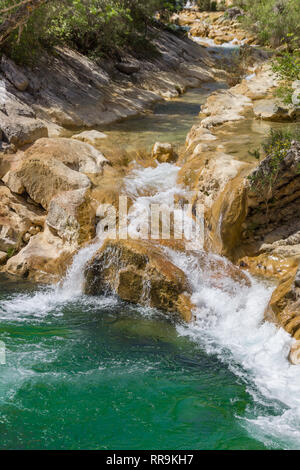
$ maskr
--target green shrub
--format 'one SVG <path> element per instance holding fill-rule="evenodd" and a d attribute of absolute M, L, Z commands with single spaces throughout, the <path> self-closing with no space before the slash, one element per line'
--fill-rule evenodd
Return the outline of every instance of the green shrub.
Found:
<path fill-rule="evenodd" d="M 124 0 L 52 0 L 32 13 L 21 33 L 17 30 L 12 33 L 9 39 L 5 44 L 5 48 L 18 62 L 27 62 L 34 59 L 42 48 L 51 48 L 57 44 L 66 44 L 94 58 L 103 54 L 112 55 L 117 54 L 125 48 L 139 49 L 144 52 L 151 51 L 149 44 L 149 27 L 154 24 L 154 14 L 159 11 L 162 13 L 175 11 L 181 5 L 180 0 Z M 12 0 L 0 0 L 0 10 L 10 4 Z"/>
<path fill-rule="evenodd" d="M 244 25 L 256 33 L 262 44 L 268 44 L 275 47 L 285 44 L 292 50 L 300 47 L 300 4 L 299 0 L 242 0 L 234 2 L 246 11 L 246 15 L 240 18 Z"/>
<path fill-rule="evenodd" d="M 290 148 L 292 140 L 300 140 L 300 128 L 293 130 L 275 130 L 271 129 L 270 134 L 262 145 L 262 154 L 260 149 L 257 149 L 253 152 L 248 152 L 257 159 L 260 160 L 262 156 L 266 157 L 265 164 L 261 166 L 258 170 L 253 172 L 248 178 L 250 183 L 251 190 L 258 194 L 265 196 L 267 201 L 270 199 L 275 182 L 276 183 L 280 167 Z"/>
<path fill-rule="evenodd" d="M 276 89 L 275 93 L 284 103 L 288 104 L 292 104 L 292 96 L 294 92 L 292 85 L 292 81 L 300 79 L 300 57 L 299 53 L 294 53 L 284 53 L 274 58 L 272 62 L 272 68 L 273 70 L 281 81 L 280 86 Z"/>

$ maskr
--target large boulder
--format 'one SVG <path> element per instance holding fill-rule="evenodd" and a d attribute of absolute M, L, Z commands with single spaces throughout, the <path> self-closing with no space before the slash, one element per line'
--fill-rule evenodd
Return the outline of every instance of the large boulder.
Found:
<path fill-rule="evenodd" d="M 85 273 L 86 282 L 85 287 L 85 293 L 92 295 L 99 295 L 109 292 L 117 293 L 120 298 L 126 301 L 157 308 L 169 313 L 179 313 L 184 320 L 190 321 L 192 317 L 192 304 L 190 298 L 191 290 L 184 273 L 169 260 L 161 248 L 148 241 L 114 241 L 108 240 L 87 265 Z"/>
<path fill-rule="evenodd" d="M 36 119 L 36 115 L 33 109 L 13 94 L 8 91 L 6 82 L 1 80 L 0 81 L 0 128 L 2 132 L 2 136 L 6 141 L 19 147 L 31 143 L 40 138 L 48 136 L 48 130 L 45 123 L 39 119 Z"/>
<path fill-rule="evenodd" d="M 37 119 L 30 118 L 24 117 L 14 117 L 13 115 L 8 117 L 0 111 L 0 126 L 5 137 L 9 143 L 13 144 L 18 147 L 21 147 L 27 144 L 33 143 L 38 139 L 48 136 L 48 131 L 46 126 L 41 120 Z"/>
<path fill-rule="evenodd" d="M 60 161 L 53 158 L 49 159 L 41 157 L 36 158 L 32 157 L 26 159 L 23 163 L 21 169 L 17 171 L 17 175 L 21 180 L 26 191 L 35 202 L 41 205 L 45 209 L 49 209 L 50 201 L 60 192 L 86 188 L 90 188 L 91 182 L 87 176 L 71 169 Z"/>
<path fill-rule="evenodd" d="M 45 231 L 39 233 L 31 238 L 26 246 L 16 255 L 9 259 L 5 267 L 5 272 L 15 276 L 26 278 L 37 282 L 54 283 L 60 281 L 64 275 L 68 266 L 71 262 L 74 254 L 74 248 L 65 244 L 63 240 L 56 236 L 46 227 Z"/>
<path fill-rule="evenodd" d="M 73 170 L 87 174 L 97 174 L 102 173 L 104 165 L 108 163 L 108 161 L 101 152 L 97 150 L 90 144 L 66 138 L 53 138 L 51 139 L 41 139 L 28 149 L 26 153 L 27 157 L 33 159 L 38 157 L 43 160 L 53 158 L 61 162 Z"/>
<path fill-rule="evenodd" d="M 55 139 L 40 139 L 31 147 L 27 151 L 20 167 L 16 172 L 16 176 L 21 180 L 26 191 L 34 201 L 40 204 L 47 210 L 51 200 L 57 195 L 62 192 L 88 188 L 92 185 L 88 175 L 102 174 L 103 166 L 107 161 L 102 154 L 89 144 L 70 139 L 60 138 Z"/>

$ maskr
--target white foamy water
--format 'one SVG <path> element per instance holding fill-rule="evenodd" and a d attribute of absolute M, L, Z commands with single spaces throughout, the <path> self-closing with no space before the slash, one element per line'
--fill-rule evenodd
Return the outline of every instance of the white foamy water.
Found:
<path fill-rule="evenodd" d="M 216 44 L 214 40 L 214 39 L 203 37 L 189 35 L 189 38 L 195 42 L 199 44 L 204 44 L 212 48 L 221 49 L 219 48 L 224 48 L 237 49 L 241 46 L 245 44 L 245 40 L 239 40 L 236 38 L 230 41 L 222 43 L 223 44 Z"/>
<path fill-rule="evenodd" d="M 72 264 L 68 270 L 64 279 L 57 285 L 43 287 L 33 294 L 17 294 L 10 299 L 1 302 L 0 315 L 0 319 L 5 320 L 9 318 L 17 320 L 19 319 L 23 321 L 25 316 L 34 317 L 43 317 L 48 313 L 69 302 L 75 301 L 81 298 L 83 294 L 84 282 L 84 269 L 86 264 L 101 246 L 103 242 L 102 240 L 97 240 L 88 246 L 80 250 L 74 257 Z"/>
<path fill-rule="evenodd" d="M 268 414 L 241 421 L 253 437 L 258 438 L 268 446 L 279 446 L 285 448 L 300 448 L 300 367 L 292 366 L 287 358 L 293 340 L 283 329 L 264 321 L 264 312 L 270 298 L 273 288 L 251 278 L 251 287 L 236 282 L 228 277 L 222 280 L 219 286 L 208 263 L 203 267 L 194 253 L 177 253 L 168 249 L 167 251 L 173 262 L 185 272 L 192 287 L 193 293 L 192 299 L 196 307 L 194 322 L 190 325 L 178 325 L 179 334 L 188 336 L 204 348 L 208 354 L 216 354 L 221 361 L 227 364 L 230 369 L 247 384 L 247 389 L 257 404 L 277 408 L 275 416 Z"/>
<path fill-rule="evenodd" d="M 177 327 L 179 333 L 189 337 L 209 354 L 215 354 L 237 376 L 245 383 L 257 406 L 257 410 L 251 410 L 251 417 L 240 418 L 242 426 L 246 427 L 249 433 L 270 447 L 300 448 L 300 367 L 290 365 L 287 358 L 289 350 L 293 340 L 285 331 L 268 322 L 264 322 L 264 312 L 274 287 L 263 283 L 249 277 L 252 286 L 234 280 L 226 275 L 226 266 L 229 262 L 219 257 L 190 251 L 180 253 L 164 248 L 174 264 L 184 271 L 192 288 L 192 300 L 196 307 L 194 321 L 188 325 L 181 325 Z M 42 290 L 31 296 L 18 295 L 8 301 L 2 303 L 0 314 L 3 319 L 20 315 L 43 315 L 61 305 L 82 298 L 85 266 L 102 244 L 99 240 L 78 252 L 64 280 L 60 285 Z M 133 200 L 133 209 L 129 218 L 131 230 L 136 233 L 139 224 L 152 203 L 160 203 L 173 204 L 174 196 L 185 191 L 176 184 L 179 166 L 164 163 L 152 168 L 137 168 L 125 179 L 124 190 Z M 219 262 L 223 263 L 222 269 L 214 269 Z M 260 411 L 270 408 L 270 412 Z"/>
<path fill-rule="evenodd" d="M 128 234 L 132 237 L 138 237 L 143 227 L 145 227 L 145 231 L 149 234 L 150 209 L 152 204 L 165 204 L 170 210 L 174 209 L 174 197 L 184 192 L 182 188 L 177 183 L 178 172 L 181 168 L 169 163 L 158 163 L 156 167 L 151 167 L 145 168 L 141 167 L 133 170 L 129 176 L 125 179 L 124 183 L 125 193 L 133 199 L 133 204 L 128 215 Z"/>

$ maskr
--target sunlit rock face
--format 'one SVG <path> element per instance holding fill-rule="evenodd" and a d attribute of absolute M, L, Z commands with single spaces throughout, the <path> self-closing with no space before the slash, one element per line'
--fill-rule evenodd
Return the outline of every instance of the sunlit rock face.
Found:
<path fill-rule="evenodd" d="M 178 313 L 185 321 L 190 321 L 192 316 L 192 304 L 190 298 L 191 290 L 184 273 L 171 262 L 160 247 L 148 241 L 138 241 L 128 240 L 126 241 L 107 241 L 89 263 L 85 271 L 86 279 L 85 292 L 88 294 L 97 295 L 109 292 L 115 292 L 123 300 L 160 309 L 170 313 Z"/>

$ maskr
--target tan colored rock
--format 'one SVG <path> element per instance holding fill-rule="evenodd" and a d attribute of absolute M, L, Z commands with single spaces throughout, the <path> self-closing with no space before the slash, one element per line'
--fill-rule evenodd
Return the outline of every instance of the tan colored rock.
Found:
<path fill-rule="evenodd" d="M 28 231 L 31 226 L 38 226 L 42 227 L 44 223 L 44 212 L 38 208 L 28 203 L 21 197 L 11 193 L 11 191 L 6 187 L 2 186 L 0 189 L 0 250 L 6 252 L 16 252 L 23 246 L 23 237 Z"/>
<path fill-rule="evenodd" d="M 47 224 L 65 243 L 73 245 L 76 247 L 84 242 L 89 241 L 95 237 L 95 212 L 92 208 L 86 189 L 80 189 L 61 193 L 53 198 L 50 203 L 46 221 Z"/>
<path fill-rule="evenodd" d="M 87 176 L 71 169 L 66 165 L 60 161 L 54 158 L 45 158 L 41 155 L 36 157 L 28 157 L 24 161 L 20 170 L 18 170 L 17 175 L 21 180 L 28 194 L 36 203 L 40 204 L 43 208 L 48 209 L 52 199 L 61 192 L 79 189 L 86 189 L 91 186 L 91 182 Z"/>
<path fill-rule="evenodd" d="M 166 143 L 162 143 L 156 142 L 154 146 L 153 147 L 152 153 L 152 157 L 159 161 L 157 162 L 163 163 L 167 163 L 165 162 L 171 163 L 177 160 L 178 157 L 176 153 L 172 144 Z"/>
<path fill-rule="evenodd" d="M 24 193 L 25 189 L 23 184 L 21 180 L 16 174 L 15 172 L 11 171 L 9 171 L 2 179 L 2 180 L 5 184 L 13 193 L 20 194 L 20 195 Z"/>
<path fill-rule="evenodd" d="M 71 263 L 74 252 L 74 248 L 67 245 L 58 237 L 51 233 L 47 226 L 44 232 L 39 233 L 35 236 L 31 237 L 28 244 L 15 256 L 11 257 L 8 261 L 5 267 L 5 271 L 10 274 L 32 280 L 36 282 L 54 283 L 60 281 L 65 274 L 67 267 Z"/>
<path fill-rule="evenodd" d="M 296 117 L 296 111 L 293 105 L 286 105 L 282 103 L 279 103 L 272 99 L 265 99 L 267 100 L 262 100 L 255 103 L 253 110 L 256 117 L 266 121 L 276 121 L 281 122 L 294 120 Z"/>
<path fill-rule="evenodd" d="M 80 189 L 86 189 L 91 186 L 91 182 L 87 175 L 102 175 L 103 167 L 107 162 L 103 155 L 93 147 L 88 144 L 71 139 L 59 138 L 57 139 L 40 139 L 31 147 L 27 151 L 20 167 L 15 174 L 21 180 L 24 187 L 31 198 L 46 209 L 48 209 L 51 199 L 61 192 Z"/>
<path fill-rule="evenodd" d="M 39 139 L 48 136 L 48 131 L 47 127 L 43 121 L 36 119 L 28 117 L 24 117 L 11 115 L 7 116 L 2 112 L 0 110 L 0 125 L 3 132 L 6 137 L 10 143 L 16 145 L 17 147 L 21 147 L 27 144 L 34 142 Z"/>
<path fill-rule="evenodd" d="M 245 95 L 253 100 L 265 99 L 268 93 L 271 92 L 278 83 L 278 80 L 268 65 L 264 65 L 259 69 L 256 70 L 254 76 L 248 80 L 244 80 L 238 85 L 234 88 L 236 92 L 240 93 Z"/>
<path fill-rule="evenodd" d="M 2 265 L 6 263 L 7 259 L 8 256 L 6 252 L 0 251 L 0 265 Z"/>
<path fill-rule="evenodd" d="M 213 134 L 207 129 L 199 125 L 194 125 L 190 131 L 187 136 L 186 141 L 187 150 L 191 150 L 191 147 L 198 144 L 198 143 L 207 142 L 211 142 L 217 140 L 217 137 Z"/>
<path fill-rule="evenodd" d="M 241 94 L 236 93 L 231 90 L 224 90 L 213 93 L 209 96 L 204 107 L 201 110 L 201 114 L 204 114 L 208 116 L 201 121 L 201 126 L 207 128 L 208 128 L 220 125 L 226 122 L 236 121 L 244 119 L 244 115 L 248 109 L 252 107 L 252 101 L 247 97 Z"/>
<path fill-rule="evenodd" d="M 66 138 L 54 138 L 50 139 L 41 139 L 31 146 L 26 153 L 26 157 L 45 159 L 53 158 L 59 161 L 76 171 L 87 174 L 97 174 L 102 172 L 103 168 L 108 162 L 101 152 L 97 150 L 90 144 Z"/>
<path fill-rule="evenodd" d="M 171 313 L 179 313 L 185 321 L 190 321 L 192 316 L 192 305 L 190 299 L 191 291 L 183 272 L 171 263 L 163 252 L 161 248 L 147 241 L 112 241 L 108 240 L 88 264 L 85 272 L 86 280 L 85 292 L 91 295 L 97 295 L 107 291 L 116 292 L 123 300 L 153 307 Z"/>
<path fill-rule="evenodd" d="M 103 140 L 107 138 L 107 135 L 101 132 L 94 130 L 90 130 L 92 131 L 85 131 L 78 134 L 72 135 L 72 139 L 78 140 L 82 142 L 84 142 L 96 147 L 102 144 Z"/>
<path fill-rule="evenodd" d="M 190 32 L 191 36 L 200 37 L 207 37 L 209 33 L 210 28 L 208 24 L 204 23 L 200 23 L 200 24 L 197 23 L 193 25 L 193 26 L 190 30 Z"/>
<path fill-rule="evenodd" d="M 292 346 L 289 355 L 289 360 L 291 364 L 295 365 L 299 365 L 300 363 L 300 342 L 298 339 Z"/>

